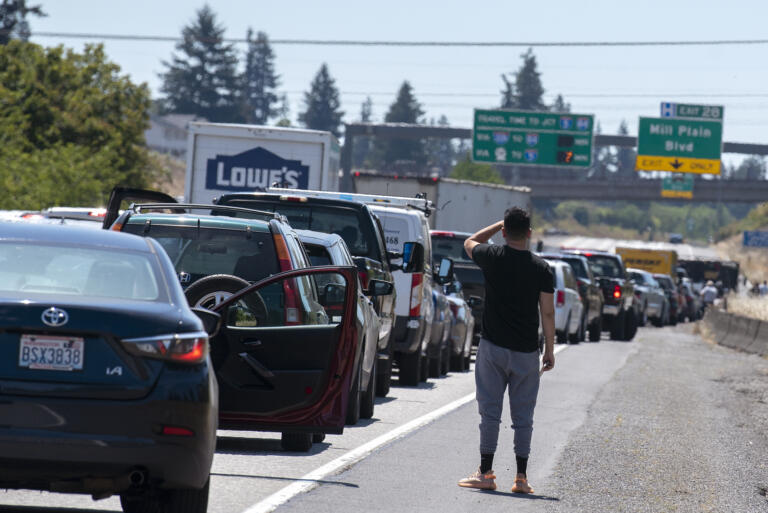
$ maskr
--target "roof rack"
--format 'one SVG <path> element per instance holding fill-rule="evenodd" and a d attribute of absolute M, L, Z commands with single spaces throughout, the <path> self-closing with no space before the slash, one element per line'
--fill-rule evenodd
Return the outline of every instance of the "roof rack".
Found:
<path fill-rule="evenodd" d="M 254 215 L 258 215 L 283 221 L 287 221 L 285 217 L 279 213 L 241 207 L 218 205 L 183 203 L 144 203 L 140 204 L 131 204 L 130 209 L 136 213 L 140 213 L 143 210 L 163 210 L 167 209 L 180 210 L 206 210 L 211 212 L 211 215 L 215 215 L 214 212 L 218 211 L 235 213 L 239 212 Z"/>
<path fill-rule="evenodd" d="M 347 193 L 328 191 L 300 190 L 286 188 L 270 187 L 266 192 L 279 194 L 287 196 L 299 196 L 330 199 L 337 199 L 358 202 L 373 205 L 415 209 L 424 213 L 428 218 L 435 209 L 434 203 L 426 198 L 426 193 L 419 193 L 413 198 L 394 196 L 374 195 L 351 193 Z"/>

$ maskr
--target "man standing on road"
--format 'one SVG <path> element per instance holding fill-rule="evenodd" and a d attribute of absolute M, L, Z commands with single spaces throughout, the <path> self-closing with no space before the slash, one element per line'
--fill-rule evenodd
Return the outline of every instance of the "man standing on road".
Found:
<path fill-rule="evenodd" d="M 540 380 L 538 329 L 540 308 L 545 341 L 542 372 L 554 368 L 554 276 L 547 263 L 527 250 L 531 234 L 530 217 L 525 210 L 515 207 L 505 211 L 504 220 L 484 228 L 466 239 L 464 246 L 466 252 L 484 272 L 486 293 L 482 324 L 482 335 L 478 349 L 475 368 L 476 394 L 481 419 L 480 428 L 480 466 L 478 471 L 457 483 L 463 487 L 496 490 L 495 477 L 492 467 L 498 439 L 505 390 L 509 389 L 509 402 L 512 421 L 517 468 L 517 473 L 512 491 L 519 493 L 534 493 L 527 480 L 527 466 L 533 426 L 533 417 Z M 501 229 L 505 245 L 488 245 L 488 240 Z"/>

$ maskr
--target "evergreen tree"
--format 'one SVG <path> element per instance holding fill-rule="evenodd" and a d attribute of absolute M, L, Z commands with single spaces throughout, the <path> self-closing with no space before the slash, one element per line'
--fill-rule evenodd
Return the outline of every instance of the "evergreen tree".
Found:
<path fill-rule="evenodd" d="M 441 176 L 446 176 L 452 169 L 456 155 L 455 148 L 450 139 L 440 138 L 430 138 L 425 141 L 425 150 L 428 160 L 428 166 L 430 170 L 435 171 Z M 447 128 L 450 124 L 445 115 L 441 115 L 437 120 L 431 119 L 429 124 Z"/>
<path fill-rule="evenodd" d="M 41 5 L 27 6 L 26 0 L 2 0 L 0 7 L 0 44 L 5 45 L 12 39 L 19 39 L 23 41 L 28 41 L 30 34 L 29 24 L 26 18 L 28 14 L 33 14 L 39 17 L 47 16 L 42 10 Z"/>
<path fill-rule="evenodd" d="M 299 114 L 299 121 L 304 124 L 307 128 L 319 130 L 329 131 L 338 137 L 340 136 L 340 126 L 344 112 L 339 110 L 340 104 L 339 93 L 334 80 L 330 75 L 327 64 L 323 63 L 311 84 L 309 92 L 304 94 L 305 111 Z"/>
<path fill-rule="evenodd" d="M 571 107 L 570 103 L 566 103 L 562 95 L 558 94 L 552 106 L 551 110 L 554 112 L 571 112 Z"/>
<path fill-rule="evenodd" d="M 245 57 L 245 69 L 243 75 L 243 100 L 245 109 L 244 116 L 246 122 L 261 125 L 267 124 L 268 120 L 279 114 L 276 104 L 280 101 L 275 91 L 279 83 L 279 77 L 275 74 L 274 63 L 274 55 L 266 34 L 259 31 L 254 41 L 253 32 L 249 27 L 247 34 L 247 49 Z"/>
<path fill-rule="evenodd" d="M 514 83 L 507 78 L 506 74 L 502 74 L 501 77 L 504 83 L 504 88 L 501 92 L 502 96 L 501 104 L 501 108 L 506 109 L 512 109 L 517 108 L 517 97 L 515 93 L 515 87 Z"/>
<path fill-rule="evenodd" d="M 619 175 L 625 178 L 634 179 L 639 177 L 635 169 L 636 152 L 631 148 L 625 147 L 621 147 L 617 149 L 616 164 L 618 168 Z M 622 120 L 618 130 L 619 135 L 629 135 L 628 125 L 625 120 Z"/>
<path fill-rule="evenodd" d="M 290 106 L 289 101 L 285 93 L 283 93 L 280 98 L 280 104 L 276 110 L 276 115 L 278 119 L 276 126 L 284 127 L 288 127 L 292 126 L 290 119 Z"/>
<path fill-rule="evenodd" d="M 506 87 L 502 91 L 502 108 L 516 108 L 524 110 L 531 110 L 538 111 L 549 110 L 543 101 L 543 97 L 544 91 L 537 66 L 536 58 L 533 54 L 532 49 L 529 48 L 527 52 L 521 55 L 523 62 L 520 68 L 514 75 L 514 84 L 505 75 L 501 75 Z"/>
<path fill-rule="evenodd" d="M 385 164 L 391 165 L 398 161 L 408 161 L 422 166 L 427 160 L 422 141 L 415 139 L 395 139 L 381 140 L 380 146 Z M 415 98 L 412 87 L 408 81 L 404 81 L 400 88 L 396 99 L 385 116 L 385 122 L 415 124 L 419 123 L 424 113 L 420 104 Z"/>
<path fill-rule="evenodd" d="M 352 161 L 354 167 L 364 167 L 371 151 L 372 147 L 372 141 L 370 137 L 366 136 L 358 136 L 354 139 Z M 361 106 L 360 119 L 358 120 L 362 123 L 370 123 L 373 119 L 373 103 L 371 98 L 369 95 Z"/>
<path fill-rule="evenodd" d="M 237 122 L 242 121 L 238 96 L 240 85 L 236 72 L 237 58 L 233 45 L 224 44 L 223 39 L 225 29 L 217 23 L 215 14 L 207 4 L 197 12 L 194 22 L 182 30 L 182 41 L 175 46 L 181 55 L 174 54 L 170 63 L 163 61 L 167 71 L 161 75 L 163 82 L 161 90 L 165 95 L 164 108 L 169 112 L 193 114 L 211 121 L 222 122 Z"/>

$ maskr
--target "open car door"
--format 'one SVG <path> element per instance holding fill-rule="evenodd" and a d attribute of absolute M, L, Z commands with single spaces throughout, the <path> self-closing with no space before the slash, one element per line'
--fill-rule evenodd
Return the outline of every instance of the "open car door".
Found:
<path fill-rule="evenodd" d="M 120 210 L 124 203 L 177 203 L 176 199 L 169 195 L 159 191 L 148 190 L 119 186 L 112 189 L 106 209 L 107 210 L 101 227 L 108 230 L 119 216 Z"/>
<path fill-rule="evenodd" d="M 220 425 L 223 429 L 325 433 L 342 433 L 345 421 L 358 338 L 356 333 L 357 271 L 354 267 L 325 266 L 283 272 L 258 282 L 226 299 L 214 308 L 222 317 L 221 331 L 210 342 L 211 356 L 219 383 Z"/>

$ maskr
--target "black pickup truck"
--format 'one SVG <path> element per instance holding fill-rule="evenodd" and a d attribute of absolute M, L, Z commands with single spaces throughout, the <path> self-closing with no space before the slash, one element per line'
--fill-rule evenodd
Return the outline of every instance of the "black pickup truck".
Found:
<path fill-rule="evenodd" d="M 602 331 L 609 331 L 612 339 L 628 341 L 633 339 L 637 331 L 640 314 L 638 310 L 641 306 L 635 299 L 635 292 L 634 287 L 627 274 L 626 269 L 620 256 L 612 253 L 583 250 L 568 250 L 563 253 L 579 254 L 587 258 L 591 271 L 598 281 L 604 300 L 602 320 Z"/>

